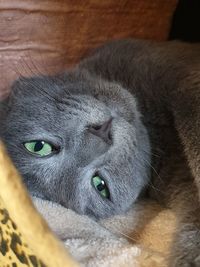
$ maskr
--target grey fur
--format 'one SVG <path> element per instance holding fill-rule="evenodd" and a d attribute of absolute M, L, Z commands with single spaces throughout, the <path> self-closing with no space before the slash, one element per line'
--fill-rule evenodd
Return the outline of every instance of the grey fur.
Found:
<path fill-rule="evenodd" d="M 6 101 L 2 104 L 0 137 L 5 141 L 9 152 L 32 194 L 57 202 L 76 211 L 81 214 L 85 214 L 98 218 L 106 217 L 127 211 L 141 197 L 152 197 L 162 204 L 174 210 L 178 214 L 179 224 L 168 266 L 199 266 L 200 250 L 200 209 L 198 192 L 200 196 L 200 176 L 199 172 L 200 156 L 200 46 L 175 42 L 157 43 L 135 40 L 114 41 L 100 48 L 90 57 L 84 60 L 73 71 L 53 77 L 37 77 L 29 79 L 22 79 L 15 83 L 12 93 Z M 25 140 L 38 139 L 47 139 L 61 147 L 61 152 L 51 157 L 42 159 L 32 157 L 24 151 L 22 144 Z M 111 132 L 112 138 L 111 145 L 89 132 L 88 127 L 92 124 L 101 124 L 108 120 L 113 117 Z M 97 171 L 101 172 L 108 185 L 111 193 L 111 201 L 101 198 L 91 185 L 91 177 Z M 193 176 L 197 186 L 193 185 Z M 186 244 L 187 236 L 191 240 Z M 147 187 L 147 194 L 142 194 Z"/>
<path fill-rule="evenodd" d="M 57 202 L 82 214 L 92 215 L 96 218 L 109 216 L 127 210 L 136 200 L 149 179 L 149 166 L 145 163 L 150 161 L 150 147 L 147 132 L 141 121 L 141 117 L 135 99 L 119 85 L 92 78 L 88 75 L 82 76 L 70 74 L 63 77 L 39 77 L 28 79 L 22 79 L 16 82 L 12 89 L 12 93 L 7 101 L 8 110 L 1 119 L 1 137 L 7 145 L 8 150 L 16 165 L 20 171 L 28 188 L 32 194 Z M 22 144 L 27 141 L 38 139 L 47 140 L 62 148 L 59 153 L 46 158 L 39 158 L 28 154 Z M 112 116 L 112 144 L 110 145 L 88 131 L 89 125 L 100 125 L 108 119 Z M 111 195 L 111 200 L 104 199 L 99 195 L 91 184 L 91 178 L 96 172 L 100 173 L 106 181 Z"/>

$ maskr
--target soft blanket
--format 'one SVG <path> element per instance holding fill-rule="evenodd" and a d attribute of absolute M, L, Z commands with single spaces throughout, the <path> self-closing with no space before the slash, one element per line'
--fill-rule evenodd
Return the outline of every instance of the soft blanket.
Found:
<path fill-rule="evenodd" d="M 161 207 L 154 203 L 149 201 L 135 204 L 130 211 L 123 215 L 115 216 L 109 219 L 96 222 L 85 216 L 81 216 L 70 210 L 64 208 L 54 203 L 38 199 L 33 199 L 36 207 L 44 217 L 52 229 L 70 250 L 75 259 L 77 259 L 81 266 L 100 266 L 133 267 L 137 266 L 146 267 L 162 267 L 166 266 L 166 259 L 171 248 L 171 243 L 173 240 L 173 234 L 176 229 L 176 218 L 169 210 L 165 210 Z M 0 248 L 1 246 L 0 258 L 1 266 L 22 266 L 46 266 L 51 267 L 78 266 L 74 260 L 68 254 L 68 252 L 52 234 L 44 220 L 38 214 L 18 173 L 8 157 L 2 145 L 0 143 Z"/>
<path fill-rule="evenodd" d="M 144 202 L 136 204 L 130 211 L 123 215 L 114 216 L 110 219 L 102 220 L 97 222 L 86 216 L 80 215 L 55 203 L 36 198 L 32 198 L 36 207 L 48 223 L 50 227 L 64 243 L 71 253 L 74 258 L 79 262 L 81 266 L 94 267 L 111 267 L 109 266 L 121 267 L 130 266 L 135 267 L 144 266 L 161 267 L 167 266 L 167 256 L 169 252 L 173 234 L 176 226 L 176 220 L 171 211 L 164 210 L 156 204 L 151 202 L 146 203 Z"/>

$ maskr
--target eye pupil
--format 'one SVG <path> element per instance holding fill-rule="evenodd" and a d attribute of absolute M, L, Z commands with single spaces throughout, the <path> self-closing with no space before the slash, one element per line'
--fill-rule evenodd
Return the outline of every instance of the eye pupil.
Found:
<path fill-rule="evenodd" d="M 101 182 L 98 186 L 97 184 L 97 189 L 100 191 L 104 190 L 106 188 L 105 183 L 106 182 L 102 181 Z"/>
<path fill-rule="evenodd" d="M 42 149 L 44 145 L 44 141 L 37 141 L 34 147 L 34 151 L 37 152 L 41 150 L 42 150 Z"/>
<path fill-rule="evenodd" d="M 96 190 L 103 198 L 110 199 L 110 194 L 109 189 L 106 184 L 106 183 L 100 176 L 96 175 L 94 176 L 93 176 L 91 181 L 92 183 L 92 184 Z"/>

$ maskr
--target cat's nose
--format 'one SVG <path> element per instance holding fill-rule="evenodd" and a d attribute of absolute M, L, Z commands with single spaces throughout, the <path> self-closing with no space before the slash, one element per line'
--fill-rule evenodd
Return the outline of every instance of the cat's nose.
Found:
<path fill-rule="evenodd" d="M 103 124 L 99 125 L 92 125 L 89 127 L 89 131 L 93 134 L 99 137 L 104 141 L 109 144 L 113 143 L 112 142 L 111 130 L 112 124 L 112 119 L 114 118 L 110 118 L 110 119 L 104 122 Z"/>

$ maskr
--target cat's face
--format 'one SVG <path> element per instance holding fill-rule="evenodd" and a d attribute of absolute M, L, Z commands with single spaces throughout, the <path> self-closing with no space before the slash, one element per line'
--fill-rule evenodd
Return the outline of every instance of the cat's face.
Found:
<path fill-rule="evenodd" d="M 148 137 L 146 130 L 142 123 L 134 98 L 119 85 L 71 74 L 56 78 L 44 77 L 40 78 L 24 79 L 16 83 L 10 96 L 2 108 L 1 115 L 1 137 L 5 142 L 9 153 L 18 169 L 21 173 L 30 192 L 34 195 L 57 202 L 82 214 L 90 215 L 99 218 L 105 217 L 125 211 L 131 206 L 138 197 L 144 187 L 148 183 L 150 154 L 150 149 Z"/>

